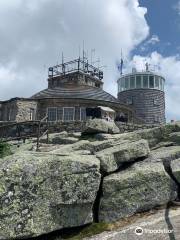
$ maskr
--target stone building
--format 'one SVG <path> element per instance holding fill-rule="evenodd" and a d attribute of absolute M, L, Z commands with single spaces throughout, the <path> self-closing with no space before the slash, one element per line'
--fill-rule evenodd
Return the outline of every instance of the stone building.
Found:
<path fill-rule="evenodd" d="M 76 121 L 84 121 L 87 117 L 87 109 L 90 108 L 105 107 L 110 108 L 115 111 L 116 116 L 124 115 L 130 123 L 137 120 L 133 108 L 126 103 L 121 103 L 113 96 L 103 90 L 103 72 L 91 65 L 80 59 L 78 59 L 73 61 L 65 63 L 49 68 L 48 84 L 48 88 L 36 94 L 29 98 L 15 98 L 5 101 L 0 102 L 0 121 L 18 121 L 16 122 L 38 120 L 43 119 L 47 114 L 49 121 L 57 122 Z"/>
<path fill-rule="evenodd" d="M 120 102 L 128 105 L 133 108 L 137 117 L 144 120 L 146 124 L 162 124 L 166 122 L 165 115 L 165 96 L 164 89 L 165 79 L 161 76 L 146 69 L 146 71 L 142 72 L 133 72 L 129 74 L 122 75 L 118 81 L 118 98 Z"/>

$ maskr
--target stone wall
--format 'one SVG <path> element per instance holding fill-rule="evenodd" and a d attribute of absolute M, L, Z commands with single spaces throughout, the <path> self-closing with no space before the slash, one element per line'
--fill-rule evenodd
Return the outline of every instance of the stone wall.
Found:
<path fill-rule="evenodd" d="M 6 121 L 13 122 L 13 121 L 17 122 L 33 120 L 37 119 L 35 118 L 37 107 L 37 102 L 33 100 L 23 99 L 12 99 L 8 101 L 6 101 L 1 103 L 1 116 L 0 121 Z"/>
<path fill-rule="evenodd" d="M 34 120 L 36 119 L 37 103 L 36 101 L 19 101 L 21 100 L 17 101 L 17 110 L 16 121 L 18 122 L 25 121 Z M 34 115 L 33 117 L 33 113 L 34 111 Z"/>
<path fill-rule="evenodd" d="M 152 89 L 134 89 L 130 90 L 124 91 L 118 94 L 118 98 L 120 102 L 127 104 L 132 107 L 135 111 L 136 116 L 142 119 L 144 119 L 147 124 L 160 123 L 165 123 L 166 119 L 165 118 L 165 96 L 164 92 L 158 90 Z"/>
<path fill-rule="evenodd" d="M 38 126 L 38 121 L 32 121 L 30 122 L 18 123 L 0 122 L 0 138 L 7 138 L 11 137 L 15 138 L 19 136 L 37 136 Z M 82 132 L 85 126 L 86 122 L 74 121 L 72 122 L 55 122 L 43 122 L 41 125 L 41 133 L 43 134 L 47 129 L 48 128 L 50 133 L 56 133 L 65 131 L 70 132 Z M 140 125 L 129 123 L 116 122 L 116 124 L 120 130 L 120 133 L 131 132 L 138 130 L 152 128 L 157 126 L 159 125 Z"/>

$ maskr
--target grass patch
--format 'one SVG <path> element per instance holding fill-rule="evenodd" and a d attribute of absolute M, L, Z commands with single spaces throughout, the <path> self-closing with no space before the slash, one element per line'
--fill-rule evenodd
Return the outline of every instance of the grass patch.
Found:
<path fill-rule="evenodd" d="M 0 158 L 6 157 L 7 156 L 11 154 L 11 148 L 9 144 L 5 142 L 4 143 L 1 139 L 0 141 Z"/>
<path fill-rule="evenodd" d="M 101 233 L 105 231 L 109 231 L 111 230 L 109 226 L 109 224 L 103 223 L 94 223 L 90 225 L 81 230 L 77 235 L 74 234 L 70 236 L 62 236 L 62 239 L 75 240 L 82 240 L 84 238 L 90 237 Z M 58 240 L 58 239 L 59 238 L 55 239 Z"/>

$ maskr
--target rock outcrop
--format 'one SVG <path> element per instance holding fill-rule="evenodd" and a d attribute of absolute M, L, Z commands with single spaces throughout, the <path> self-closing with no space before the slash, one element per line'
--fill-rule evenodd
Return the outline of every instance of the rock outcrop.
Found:
<path fill-rule="evenodd" d="M 80 226 L 93 222 L 93 214 L 92 209 L 100 183 L 99 162 L 95 156 L 82 156 L 74 155 L 73 157 L 39 153 L 22 153 L 1 159 L 0 174 L 0 239 L 24 238 L 37 236 L 46 233 L 54 231 L 58 229 Z"/>
<path fill-rule="evenodd" d="M 116 171 L 121 166 L 125 163 L 133 162 L 140 158 L 145 157 L 147 157 L 150 152 L 148 142 L 145 140 L 140 140 L 136 142 L 132 142 L 128 141 L 124 143 L 123 142 L 119 145 L 113 146 L 115 147 L 108 148 L 97 153 L 97 157 L 100 161 L 102 171 L 107 173 Z"/>
<path fill-rule="evenodd" d="M 109 122 L 105 120 L 101 119 L 92 119 L 94 120 L 89 120 L 87 121 L 84 129 L 82 133 L 83 134 L 91 134 L 102 133 L 106 133 L 115 134 L 120 133 L 120 130 L 119 129 L 114 122 Z"/>
<path fill-rule="evenodd" d="M 50 141 L 46 145 L 46 138 L 43 139 L 44 143 L 40 146 L 39 153 L 35 152 L 35 143 L 30 140 L 24 145 L 13 145 L 12 155 L 0 159 L 0 238 L 5 240 L 34 237 L 54 231 L 66 228 L 80 227 L 98 220 L 102 222 L 108 223 L 120 220 L 138 213 L 150 210 L 158 206 L 163 206 L 172 201 L 176 202 L 180 200 L 180 145 L 179 140 L 180 124 L 172 124 L 149 129 L 144 129 L 129 133 L 120 134 L 115 124 L 100 120 L 95 119 L 88 122 L 82 136 L 78 133 L 64 133 L 50 134 Z"/>
<path fill-rule="evenodd" d="M 101 198 L 99 214 L 99 220 L 103 222 L 114 222 L 118 220 L 132 215 L 139 212 L 143 212 L 149 210 L 158 205 L 163 205 L 176 198 L 177 195 L 176 190 L 176 185 L 170 177 L 165 171 L 162 163 L 145 163 L 137 163 L 128 169 L 118 173 L 110 175 L 104 178 L 103 183 L 103 197 Z"/>

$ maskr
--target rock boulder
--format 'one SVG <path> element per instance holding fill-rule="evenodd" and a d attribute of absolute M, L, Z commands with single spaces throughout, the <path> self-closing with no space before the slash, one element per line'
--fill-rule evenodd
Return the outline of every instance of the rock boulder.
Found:
<path fill-rule="evenodd" d="M 0 172 L 0 239 L 8 239 L 34 237 L 42 234 L 47 233 L 64 228 L 75 227 L 84 225 L 93 222 L 93 215 L 92 210 L 93 206 L 99 186 L 101 176 L 99 172 L 100 165 L 95 156 L 88 155 L 86 156 L 81 155 L 65 156 L 59 156 L 54 154 L 22 152 L 21 154 L 17 154 L 1 159 Z"/>
<path fill-rule="evenodd" d="M 99 160 L 100 160 L 101 170 L 106 173 L 109 173 L 117 170 L 121 166 L 125 163 L 133 162 L 140 158 L 145 157 L 147 157 L 150 152 L 148 142 L 145 140 L 141 140 L 134 142 L 126 141 L 122 143 L 98 152 L 96 155 Z"/>
<path fill-rule="evenodd" d="M 162 163 L 145 163 L 136 163 L 130 168 L 121 172 L 110 175 L 104 178 L 103 185 L 103 196 L 100 202 L 99 219 L 102 222 L 113 222 L 132 215 L 136 213 L 146 211 L 151 209 L 157 206 L 163 205 L 176 198 L 177 194 L 176 189 L 176 185 L 165 171 Z"/>
<path fill-rule="evenodd" d="M 82 134 L 90 134 L 105 133 L 116 134 L 120 133 L 120 130 L 119 129 L 114 122 L 109 122 L 105 120 L 101 119 L 92 119 L 94 120 L 89 120 L 87 121 L 84 129 L 83 130 Z"/>

